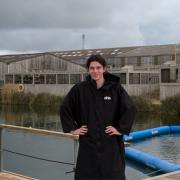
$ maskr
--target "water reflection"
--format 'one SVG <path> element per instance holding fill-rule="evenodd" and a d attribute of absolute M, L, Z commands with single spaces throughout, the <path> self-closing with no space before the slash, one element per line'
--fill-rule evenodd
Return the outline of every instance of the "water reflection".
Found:
<path fill-rule="evenodd" d="M 48 108 L 42 107 L 44 108 L 39 107 L 39 109 L 35 111 L 27 106 L 3 106 L 1 109 L 0 118 L 2 123 L 19 126 L 36 128 L 41 129 L 53 130 L 57 131 L 61 130 L 61 127 L 58 113 L 52 111 Z"/>
<path fill-rule="evenodd" d="M 59 112 L 46 107 L 40 107 L 37 109 L 33 109 L 27 106 L 2 106 L 0 110 L 0 117 L 1 123 L 20 126 L 59 131 L 62 131 L 62 129 L 59 116 Z M 69 156 L 69 151 L 73 149 L 72 147 L 62 150 L 62 143 L 57 143 L 55 138 L 49 139 L 51 137 L 43 137 L 31 134 L 27 135 L 22 132 L 13 132 L 9 131 L 4 136 L 4 143 L 5 141 L 4 147 L 8 146 L 11 150 L 14 143 L 14 148 L 20 148 L 15 150 L 19 152 L 25 152 L 28 154 L 32 154 L 33 148 L 37 147 L 37 151 L 34 151 L 36 155 L 39 153 L 46 153 L 47 148 L 51 148 L 48 152 L 46 157 L 47 159 L 60 158 L 60 154 L 64 157 L 64 153 L 60 153 L 60 150 L 67 153 L 65 155 Z M 4 164 L 6 169 L 15 172 L 40 178 L 46 180 L 50 179 L 54 180 L 61 179 L 65 179 L 60 177 L 62 175 L 66 176 L 67 179 L 73 179 L 71 174 L 67 175 L 63 173 L 70 170 L 68 169 L 73 167 L 62 167 L 59 165 L 46 163 L 39 161 L 35 161 L 24 158 L 20 158 L 16 156 L 9 153 L 5 153 L 5 160 Z M 180 148 L 177 142 L 172 142 L 169 136 L 168 139 L 158 141 L 157 140 L 155 144 L 151 144 L 152 139 L 148 139 L 147 144 L 142 145 L 137 143 L 137 146 L 143 151 L 147 152 L 150 150 L 160 157 L 160 158 L 171 159 L 171 158 L 178 162 L 180 152 L 179 151 Z M 133 131 L 156 127 L 166 125 L 179 125 L 179 120 L 172 117 L 165 118 L 159 115 L 156 115 L 144 113 L 137 113 L 136 116 L 135 122 L 133 126 Z M 135 180 L 142 179 L 146 178 L 149 174 L 152 174 L 151 170 L 145 167 L 140 166 L 131 162 L 126 161 L 127 165 L 126 172 L 127 170 L 127 180 Z M 36 166 L 41 167 L 41 171 L 35 171 Z M 17 163 L 21 165 L 18 170 L 16 165 Z M 49 156 L 52 154 L 57 154 L 53 158 Z M 166 141 L 170 142 L 168 147 Z M 16 145 L 18 141 L 20 144 Z M 13 135 L 10 133 L 14 133 Z M 50 143 L 54 143 L 53 145 Z M 29 138 L 25 139 L 22 138 Z"/>
<path fill-rule="evenodd" d="M 1 123 L 5 123 L 7 124 L 20 126 L 37 128 L 58 131 L 62 131 L 62 129 L 59 116 L 59 112 L 48 107 L 41 107 L 41 105 L 38 109 L 34 109 L 27 106 L 2 106 L 0 110 L 0 115 Z M 179 119 L 176 117 L 164 117 L 160 115 L 156 115 L 144 113 L 141 112 L 136 114 L 136 116 L 132 131 L 135 131 L 150 128 L 157 127 L 165 125 L 180 125 Z"/>
<path fill-rule="evenodd" d="M 167 135 L 164 135 L 156 137 L 150 138 L 148 138 L 142 141 L 138 141 L 138 142 L 132 144 L 133 148 L 139 149 L 139 150 L 150 154 L 160 158 L 160 159 L 167 160 L 167 161 L 177 165 L 180 166 L 180 134 L 171 134 Z"/>

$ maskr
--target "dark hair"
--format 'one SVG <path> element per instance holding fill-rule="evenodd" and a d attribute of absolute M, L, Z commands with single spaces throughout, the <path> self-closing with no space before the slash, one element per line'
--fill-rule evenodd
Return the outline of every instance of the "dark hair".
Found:
<path fill-rule="evenodd" d="M 99 63 L 104 67 L 106 67 L 106 62 L 104 58 L 99 54 L 94 54 L 96 55 L 91 55 L 87 60 L 86 64 L 86 68 L 89 69 L 90 63 L 95 61 Z"/>

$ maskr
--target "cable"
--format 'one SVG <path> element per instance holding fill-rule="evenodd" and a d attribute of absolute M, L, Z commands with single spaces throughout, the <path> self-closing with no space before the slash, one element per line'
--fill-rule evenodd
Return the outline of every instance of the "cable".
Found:
<path fill-rule="evenodd" d="M 59 161 L 51 160 L 43 158 L 33 156 L 24 154 L 22 153 L 20 153 L 6 149 L 3 149 L 3 151 L 4 151 L 15 154 L 23 156 L 28 157 L 35 159 L 46 161 L 56 163 L 64 164 L 69 165 L 73 165 L 74 167 L 74 163 L 71 163 Z"/>
<path fill-rule="evenodd" d="M 163 169 L 159 169 L 159 170 L 154 171 L 150 173 L 145 174 L 148 176 L 149 176 L 154 174 L 158 172 L 162 172 Z"/>

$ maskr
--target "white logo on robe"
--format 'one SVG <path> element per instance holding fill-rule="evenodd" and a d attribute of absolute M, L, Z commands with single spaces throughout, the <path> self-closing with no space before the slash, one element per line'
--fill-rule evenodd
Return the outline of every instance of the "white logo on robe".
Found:
<path fill-rule="evenodd" d="M 111 97 L 110 96 L 106 96 L 105 95 L 104 100 L 111 100 Z"/>

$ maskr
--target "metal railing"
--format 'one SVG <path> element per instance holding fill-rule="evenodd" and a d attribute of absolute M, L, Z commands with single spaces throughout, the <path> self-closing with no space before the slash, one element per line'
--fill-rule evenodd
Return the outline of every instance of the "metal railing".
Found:
<path fill-rule="evenodd" d="M 42 129 L 38 129 L 29 127 L 24 127 L 16 126 L 12 125 L 0 124 L 0 172 L 4 171 L 3 166 L 3 152 L 6 152 L 13 153 L 13 154 L 27 157 L 35 159 L 42 160 L 50 162 L 63 164 L 70 165 L 74 167 L 72 171 L 67 172 L 65 173 L 69 173 L 74 172 L 75 168 L 78 151 L 78 144 L 79 136 L 77 135 L 73 135 L 69 133 L 58 132 L 56 131 L 51 131 Z M 60 138 L 65 138 L 70 139 L 74 141 L 74 143 L 73 148 L 74 146 L 73 153 L 73 162 L 65 162 L 53 160 L 48 159 L 22 153 L 7 149 L 3 148 L 3 131 L 4 129 L 13 130 L 23 132 L 27 132 L 29 133 L 42 135 L 53 136 Z M 126 142 L 124 142 L 124 143 L 126 147 L 130 146 L 130 143 Z"/>
<path fill-rule="evenodd" d="M 78 142 L 79 136 L 74 135 L 67 133 L 52 131 L 47 130 L 39 129 L 29 127 L 24 127 L 16 126 L 12 125 L 0 124 L 0 172 L 4 171 L 3 170 L 3 151 L 5 151 L 10 152 L 10 151 L 3 148 L 3 139 L 2 137 L 3 129 L 6 129 L 19 131 L 23 132 L 22 131 L 31 133 L 35 134 L 44 135 L 53 136 L 61 138 L 66 138 L 74 140 L 74 162 L 70 164 L 75 166 L 73 167 L 75 167 L 77 154 L 78 146 Z M 51 161 L 52 160 L 42 159 L 38 157 L 35 157 L 11 151 L 11 153 L 17 154 L 20 155 L 27 156 L 32 158 L 44 160 L 49 161 Z M 56 161 L 56 163 L 69 164 L 67 163 Z M 54 162 L 53 160 L 52 162 Z"/>

